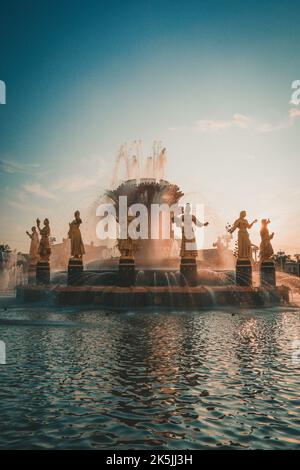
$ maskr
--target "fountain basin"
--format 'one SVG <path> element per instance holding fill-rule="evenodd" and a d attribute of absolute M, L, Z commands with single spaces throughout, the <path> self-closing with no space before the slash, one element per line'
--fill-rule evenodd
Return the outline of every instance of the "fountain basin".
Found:
<path fill-rule="evenodd" d="M 231 306 L 243 308 L 266 307 L 289 304 L 289 287 L 281 286 L 267 288 L 257 287 L 222 286 L 205 286 L 189 287 L 165 286 L 161 287 L 147 286 L 120 287 L 114 286 L 67 286 L 55 285 L 43 286 L 27 285 L 17 287 L 17 299 L 21 302 L 40 302 L 58 306 L 75 305 L 90 305 L 115 309 L 141 308 L 146 307 L 165 307 L 185 309 L 204 309 L 219 306 Z"/>
<path fill-rule="evenodd" d="M 156 267 L 150 268 L 147 266 L 141 266 L 136 268 L 135 281 L 135 285 L 140 286 L 166 287 L 173 286 L 179 286 L 181 281 L 180 270 L 166 267 Z M 118 281 L 119 273 L 117 268 L 103 269 L 91 269 L 85 270 L 78 275 L 73 284 L 77 286 L 114 286 L 118 285 Z M 228 270 L 199 269 L 197 279 L 199 285 L 214 286 L 223 285 L 232 286 L 235 281 L 235 272 Z M 51 283 L 54 284 L 67 285 L 67 271 L 61 271 L 53 273 Z"/>

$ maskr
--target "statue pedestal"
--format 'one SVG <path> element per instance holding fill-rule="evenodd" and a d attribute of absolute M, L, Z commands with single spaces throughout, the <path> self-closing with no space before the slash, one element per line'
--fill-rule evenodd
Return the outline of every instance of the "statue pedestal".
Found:
<path fill-rule="evenodd" d="M 80 283 L 81 273 L 82 275 L 83 269 L 83 264 L 82 259 L 76 258 L 71 258 L 69 259 L 68 268 L 68 285 L 75 285 Z"/>
<path fill-rule="evenodd" d="M 39 261 L 36 266 L 36 283 L 38 284 L 42 284 L 46 285 L 50 283 L 50 266 L 49 261 Z"/>
<path fill-rule="evenodd" d="M 272 287 L 276 286 L 276 278 L 275 263 L 272 261 L 265 261 L 261 263 L 260 268 L 260 282 L 262 287 Z"/>
<path fill-rule="evenodd" d="M 34 285 L 36 282 L 36 277 L 37 265 L 35 264 L 30 264 L 28 268 L 28 284 L 30 285 Z"/>
<path fill-rule="evenodd" d="M 244 286 L 251 287 L 252 285 L 252 265 L 250 260 L 242 260 L 238 259 L 236 265 L 236 285 L 240 286 Z"/>
<path fill-rule="evenodd" d="M 134 258 L 130 257 L 121 257 L 119 260 L 119 276 L 118 283 L 119 281 L 119 286 L 126 287 L 135 285 L 135 262 Z"/>
<path fill-rule="evenodd" d="M 180 268 L 181 280 L 181 285 L 197 286 L 197 263 L 196 258 L 181 258 Z"/>

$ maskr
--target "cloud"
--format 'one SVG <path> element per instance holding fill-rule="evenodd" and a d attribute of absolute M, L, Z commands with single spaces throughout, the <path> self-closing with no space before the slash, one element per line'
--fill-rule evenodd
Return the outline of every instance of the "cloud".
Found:
<path fill-rule="evenodd" d="M 251 127 L 252 125 L 252 119 L 248 116 L 239 113 L 235 113 L 233 116 L 232 123 L 233 125 L 242 129 L 246 129 Z"/>
<path fill-rule="evenodd" d="M 270 123 L 268 122 L 259 124 L 258 127 L 259 132 L 264 133 L 278 131 L 280 130 L 289 128 L 293 126 L 295 122 L 300 116 L 300 109 L 294 108 L 290 108 L 289 110 L 288 117 L 287 117 L 276 123 Z"/>
<path fill-rule="evenodd" d="M 55 196 L 50 192 L 45 189 L 39 184 L 28 184 L 23 186 L 23 188 L 29 193 L 39 196 L 43 198 L 51 199 L 55 199 Z"/>
<path fill-rule="evenodd" d="M 41 206 L 32 203 L 31 200 L 29 203 L 28 197 L 28 193 L 25 191 L 18 191 L 20 192 L 15 192 L 12 198 L 11 196 L 7 202 L 11 207 L 12 207 L 23 212 L 25 211 L 32 212 L 41 213 L 45 212 L 45 208 Z"/>
<path fill-rule="evenodd" d="M 229 129 L 249 129 L 261 133 L 265 133 L 272 132 L 292 127 L 297 119 L 300 118 L 300 109 L 296 108 L 290 108 L 287 117 L 276 123 L 268 122 L 261 122 L 240 113 L 235 113 L 229 120 L 203 119 L 196 121 L 192 126 L 172 127 L 169 128 L 170 131 L 185 130 L 196 132 L 204 132 L 208 133 L 225 131 Z"/>
<path fill-rule="evenodd" d="M 58 190 L 57 189 L 67 193 L 80 191 L 96 185 L 97 183 L 97 178 L 93 178 L 80 175 L 72 175 L 67 177 L 63 178 L 55 184 L 54 189 Z"/>
<path fill-rule="evenodd" d="M 30 164 L 20 163 L 6 160 L 0 159 L 0 172 L 4 173 L 15 174 L 17 173 L 30 175 L 35 174 L 37 169 L 40 165 Z"/>
<path fill-rule="evenodd" d="M 96 186 L 100 187 L 102 182 L 105 186 L 108 180 L 111 176 L 112 171 L 106 161 L 97 155 L 89 155 L 89 156 L 77 162 L 77 168 L 73 168 L 73 173 L 62 177 L 53 183 L 51 190 L 58 190 L 67 193 L 71 193 L 88 189 Z"/>
<path fill-rule="evenodd" d="M 233 119 L 227 120 L 201 120 L 196 122 L 196 130 L 207 132 L 222 131 L 233 127 L 237 127 L 243 129 L 251 127 L 251 118 L 239 113 L 235 113 L 232 118 Z"/>
<path fill-rule="evenodd" d="M 300 109 L 298 108 L 291 108 L 289 111 L 289 116 L 292 120 L 293 119 L 300 117 Z"/>
<path fill-rule="evenodd" d="M 169 128 L 170 131 L 175 131 L 180 129 L 184 129 L 199 132 L 214 132 L 223 131 L 232 128 L 238 128 L 243 129 L 250 128 L 252 124 L 252 119 L 245 115 L 239 113 L 235 113 L 232 118 L 227 120 L 205 119 L 199 120 L 195 122 L 195 124 L 190 127 L 186 126 L 180 128 L 176 127 Z"/>
<path fill-rule="evenodd" d="M 8 200 L 8 204 L 15 209 L 20 211 L 23 212 L 29 212 L 32 216 L 32 213 L 43 213 L 47 211 L 44 207 L 26 202 L 22 202 L 18 196 L 17 194 L 17 198 Z"/>
<path fill-rule="evenodd" d="M 203 132 L 212 132 L 227 129 L 232 126 L 230 121 L 214 120 L 200 120 L 195 123 L 195 130 L 197 130 Z"/>
<path fill-rule="evenodd" d="M 32 202 L 31 194 L 23 188 L 17 191 L 12 191 L 12 193 L 7 199 L 6 205 L 7 204 L 15 210 L 22 212 L 23 214 L 28 213 L 31 217 L 35 218 L 35 214 L 41 214 L 49 212 L 49 207 L 44 207 L 45 197 L 44 199 L 40 198 L 36 201 Z M 27 219 L 27 214 L 26 217 Z"/>

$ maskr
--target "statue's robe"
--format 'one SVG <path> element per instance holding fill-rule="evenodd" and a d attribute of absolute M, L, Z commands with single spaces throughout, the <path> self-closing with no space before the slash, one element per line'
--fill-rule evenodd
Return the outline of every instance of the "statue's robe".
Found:
<path fill-rule="evenodd" d="M 33 264 L 37 262 L 39 255 L 39 246 L 40 242 L 39 241 L 39 237 L 37 232 L 32 232 L 30 235 L 31 242 L 30 244 L 30 248 L 29 252 L 30 262 Z"/>
<path fill-rule="evenodd" d="M 51 252 L 50 239 L 49 241 L 50 233 L 50 227 L 45 225 L 40 231 L 41 239 L 39 244 L 39 248 L 38 252 L 41 259 L 44 260 L 49 261 L 50 256 Z"/>
<path fill-rule="evenodd" d="M 266 261 L 270 260 L 274 253 L 273 248 L 270 241 L 271 239 L 268 228 L 264 227 L 263 227 L 260 232 L 261 239 L 260 250 L 260 261 Z"/>
<path fill-rule="evenodd" d="M 83 242 L 80 229 L 81 220 L 76 220 L 75 218 L 70 225 L 69 233 L 69 237 L 71 241 L 71 256 L 78 258 L 82 257 L 85 253 L 84 245 Z"/>
<path fill-rule="evenodd" d="M 247 220 L 242 218 L 238 218 L 235 222 L 231 230 L 231 234 L 237 227 L 239 229 L 238 236 L 238 259 L 245 259 L 250 260 L 252 256 L 251 251 L 251 243 L 247 229 L 251 227 Z"/>

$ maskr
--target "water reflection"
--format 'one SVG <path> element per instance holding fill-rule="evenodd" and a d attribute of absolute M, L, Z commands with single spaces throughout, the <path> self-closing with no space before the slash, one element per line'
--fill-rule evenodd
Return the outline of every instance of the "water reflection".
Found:
<path fill-rule="evenodd" d="M 73 310 L 23 309 L 10 308 L 7 312 L 0 312 L 1 339 L 7 343 L 7 365 L 0 369 L 1 388 L 0 393 L 0 447 L 9 448 L 174 448 L 293 448 L 299 446 L 299 368 L 291 360 L 291 341 L 300 336 L 299 311 L 225 312 L 168 313 L 155 311 L 119 313 L 100 311 L 77 312 Z"/>

